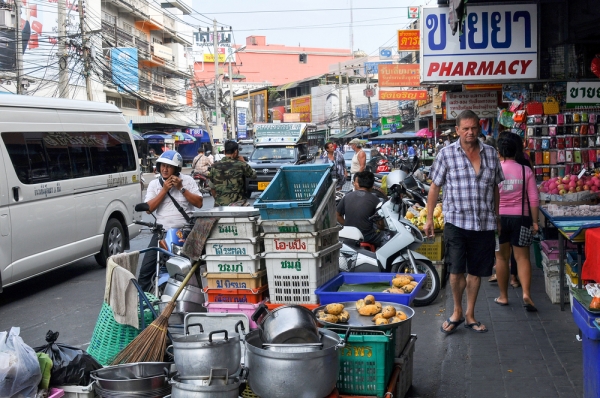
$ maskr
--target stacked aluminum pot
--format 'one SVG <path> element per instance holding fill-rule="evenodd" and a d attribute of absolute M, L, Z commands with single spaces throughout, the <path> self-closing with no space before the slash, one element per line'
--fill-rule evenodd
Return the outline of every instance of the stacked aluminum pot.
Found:
<path fill-rule="evenodd" d="M 224 330 L 215 330 L 205 334 L 201 324 L 192 324 L 186 325 L 186 336 L 173 339 L 172 351 L 178 374 L 170 381 L 172 388 L 172 398 L 203 397 L 226 398 L 237 398 L 239 394 L 240 378 L 234 377 L 241 369 L 240 335 L 237 327 L 244 324 L 240 321 L 235 328 L 235 332 Z M 187 332 L 191 326 L 200 326 L 200 333 L 191 335 Z"/>
<path fill-rule="evenodd" d="M 260 328 L 246 335 L 246 358 L 245 363 L 249 370 L 248 383 L 253 392 L 262 398 L 316 398 L 324 397 L 331 393 L 335 387 L 339 371 L 339 349 L 345 345 L 338 334 L 325 329 L 319 329 L 313 313 L 302 306 L 282 306 L 271 312 L 260 306 L 252 317 Z"/>
<path fill-rule="evenodd" d="M 91 377 L 94 381 L 94 388 L 97 395 L 102 398 L 114 398 L 127 396 L 133 398 L 161 398 L 172 391 L 169 382 L 169 374 L 172 363 L 166 362 L 146 362 L 144 363 L 138 363 L 124 364 L 107 367 L 91 372 Z"/>

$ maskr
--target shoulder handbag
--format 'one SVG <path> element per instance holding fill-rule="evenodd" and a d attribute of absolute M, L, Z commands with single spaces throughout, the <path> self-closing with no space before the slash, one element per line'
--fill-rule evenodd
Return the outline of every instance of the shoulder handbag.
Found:
<path fill-rule="evenodd" d="M 174 204 L 177 209 L 182 215 L 186 221 L 186 222 L 190 223 L 192 221 L 188 214 L 185 212 L 178 202 L 174 199 L 170 193 L 171 192 L 167 192 L 167 194 Z M 159 180 L 161 187 L 164 185 L 164 181 L 161 177 Z"/>
<path fill-rule="evenodd" d="M 533 233 L 531 229 L 531 212 L 529 200 L 527 192 L 525 188 L 526 182 L 526 178 L 525 169 L 522 164 L 523 181 L 522 186 L 522 208 L 521 223 L 519 237 L 519 246 L 526 247 L 531 245 L 533 241 Z M 530 216 L 526 218 L 524 214 L 524 205 L 526 199 L 527 201 Z"/>
<path fill-rule="evenodd" d="M 558 114 L 559 112 L 559 102 L 553 97 L 547 97 L 546 101 L 543 104 L 543 106 L 544 114 L 551 115 Z"/>
<path fill-rule="evenodd" d="M 543 106 L 541 102 L 531 101 L 533 102 L 529 102 L 526 106 L 526 111 L 528 115 L 542 115 L 543 113 Z"/>

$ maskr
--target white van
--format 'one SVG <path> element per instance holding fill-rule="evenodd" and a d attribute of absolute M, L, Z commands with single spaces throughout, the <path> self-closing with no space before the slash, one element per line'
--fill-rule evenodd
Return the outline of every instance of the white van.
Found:
<path fill-rule="evenodd" d="M 139 182 L 139 161 L 127 123 L 118 108 L 106 103 L 0 94 L 0 293 L 2 288 L 95 254 L 99 264 L 105 266 L 107 257 L 129 248 L 129 240 L 140 234 L 140 227 L 133 222 L 142 216 L 134 212 L 134 204 L 141 202 L 141 186 Z"/>

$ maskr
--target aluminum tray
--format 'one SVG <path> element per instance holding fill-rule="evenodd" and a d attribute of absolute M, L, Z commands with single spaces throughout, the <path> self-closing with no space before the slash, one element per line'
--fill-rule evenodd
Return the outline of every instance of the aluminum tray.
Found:
<path fill-rule="evenodd" d="M 256 217 L 258 218 L 260 214 L 259 209 L 255 209 L 254 207 L 234 206 L 221 206 L 206 210 L 202 210 L 196 211 L 192 213 L 192 217 L 226 217 L 230 218 L 241 217 Z"/>
<path fill-rule="evenodd" d="M 371 320 L 373 316 L 364 316 L 359 314 L 356 308 L 356 302 L 341 302 L 340 304 L 344 305 L 344 309 L 350 314 L 348 323 L 334 323 L 326 322 L 317 318 L 318 322 L 325 325 L 337 328 L 345 328 L 350 327 L 357 330 L 363 330 L 367 329 L 372 330 L 384 330 L 396 328 L 402 325 L 405 322 L 399 322 L 386 325 L 377 325 Z M 404 312 L 407 316 L 407 320 L 411 319 L 415 314 L 413 309 L 404 305 L 391 302 L 380 302 L 383 307 L 390 305 L 399 310 Z M 313 311 L 315 315 L 326 307 L 326 305 L 316 307 Z"/>

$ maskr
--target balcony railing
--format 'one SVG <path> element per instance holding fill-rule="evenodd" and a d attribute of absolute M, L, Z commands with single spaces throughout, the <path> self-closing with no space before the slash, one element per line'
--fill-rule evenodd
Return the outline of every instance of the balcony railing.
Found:
<path fill-rule="evenodd" d="M 147 81 L 139 79 L 139 87 L 140 91 L 150 92 L 151 90 L 151 83 Z"/>
<path fill-rule="evenodd" d="M 177 95 L 177 90 L 174 90 L 169 88 L 165 88 L 165 92 L 168 97 L 175 98 Z"/>
<path fill-rule="evenodd" d="M 119 44 L 119 45 L 123 45 L 133 47 L 134 40 L 134 36 L 131 34 L 117 27 L 116 28 L 116 34 Z"/>

